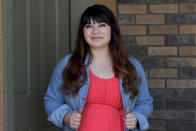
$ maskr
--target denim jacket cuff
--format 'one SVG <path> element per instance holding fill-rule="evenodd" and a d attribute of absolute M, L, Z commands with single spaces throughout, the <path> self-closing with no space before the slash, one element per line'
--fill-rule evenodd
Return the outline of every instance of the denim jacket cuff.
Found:
<path fill-rule="evenodd" d="M 142 114 L 138 112 L 134 112 L 133 110 L 132 114 L 133 112 L 136 116 L 136 118 L 139 124 L 139 129 L 140 131 L 147 130 L 149 127 L 149 125 L 146 117 Z"/>
<path fill-rule="evenodd" d="M 71 109 L 68 105 L 64 104 L 62 105 L 54 111 L 49 115 L 48 120 L 50 121 L 58 127 L 63 128 L 64 127 L 63 122 L 65 114 L 69 112 L 73 112 L 72 111 Z"/>

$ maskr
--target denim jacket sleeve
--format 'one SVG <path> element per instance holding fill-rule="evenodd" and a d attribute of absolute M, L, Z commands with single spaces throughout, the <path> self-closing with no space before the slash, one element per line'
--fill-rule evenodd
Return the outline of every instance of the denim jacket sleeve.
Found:
<path fill-rule="evenodd" d="M 149 128 L 148 119 L 148 118 L 151 114 L 153 110 L 153 103 L 152 105 L 153 100 L 149 93 L 147 81 L 145 75 L 145 73 L 142 66 L 140 62 L 135 59 L 135 65 L 138 76 L 141 78 L 141 82 L 138 86 L 139 93 L 138 94 L 136 97 L 136 102 L 134 107 L 132 111 L 136 116 L 136 118 L 139 124 L 139 129 L 137 130 L 144 131 L 142 130 L 147 130 Z"/>
<path fill-rule="evenodd" d="M 57 65 L 52 75 L 47 91 L 44 97 L 44 103 L 45 109 L 47 113 L 48 117 L 48 120 L 55 124 L 58 127 L 62 128 L 64 125 L 63 126 L 63 121 L 65 114 L 72 111 L 71 107 L 67 104 L 65 103 L 63 91 L 62 92 L 61 87 L 63 83 L 62 73 L 65 66 L 67 62 L 68 58 L 68 56 L 64 57 L 66 58 L 61 59 L 59 63 Z"/>

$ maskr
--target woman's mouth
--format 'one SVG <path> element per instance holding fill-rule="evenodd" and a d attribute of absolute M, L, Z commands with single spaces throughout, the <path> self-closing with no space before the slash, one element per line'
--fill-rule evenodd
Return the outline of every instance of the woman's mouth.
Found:
<path fill-rule="evenodd" d="M 91 37 L 92 40 L 99 40 L 103 38 L 104 37 L 97 36 L 95 37 Z"/>

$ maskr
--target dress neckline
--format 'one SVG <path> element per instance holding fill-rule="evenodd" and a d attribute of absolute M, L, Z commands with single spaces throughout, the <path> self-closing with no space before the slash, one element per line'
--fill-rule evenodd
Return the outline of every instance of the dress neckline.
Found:
<path fill-rule="evenodd" d="M 102 80 L 108 80 L 116 78 L 115 77 L 115 75 L 109 78 L 102 78 L 94 74 L 91 70 L 92 69 L 89 69 L 90 73 L 91 74 L 95 77 Z"/>

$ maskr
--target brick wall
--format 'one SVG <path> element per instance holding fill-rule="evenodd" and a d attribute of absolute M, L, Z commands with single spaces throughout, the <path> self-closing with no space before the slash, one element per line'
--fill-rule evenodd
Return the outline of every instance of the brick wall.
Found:
<path fill-rule="evenodd" d="M 196 131 L 196 0 L 117 0 L 118 19 L 126 47 L 127 55 L 134 56 L 141 61 L 144 67 L 148 81 L 151 94 L 154 99 L 154 111 L 150 119 L 150 131 Z"/>

